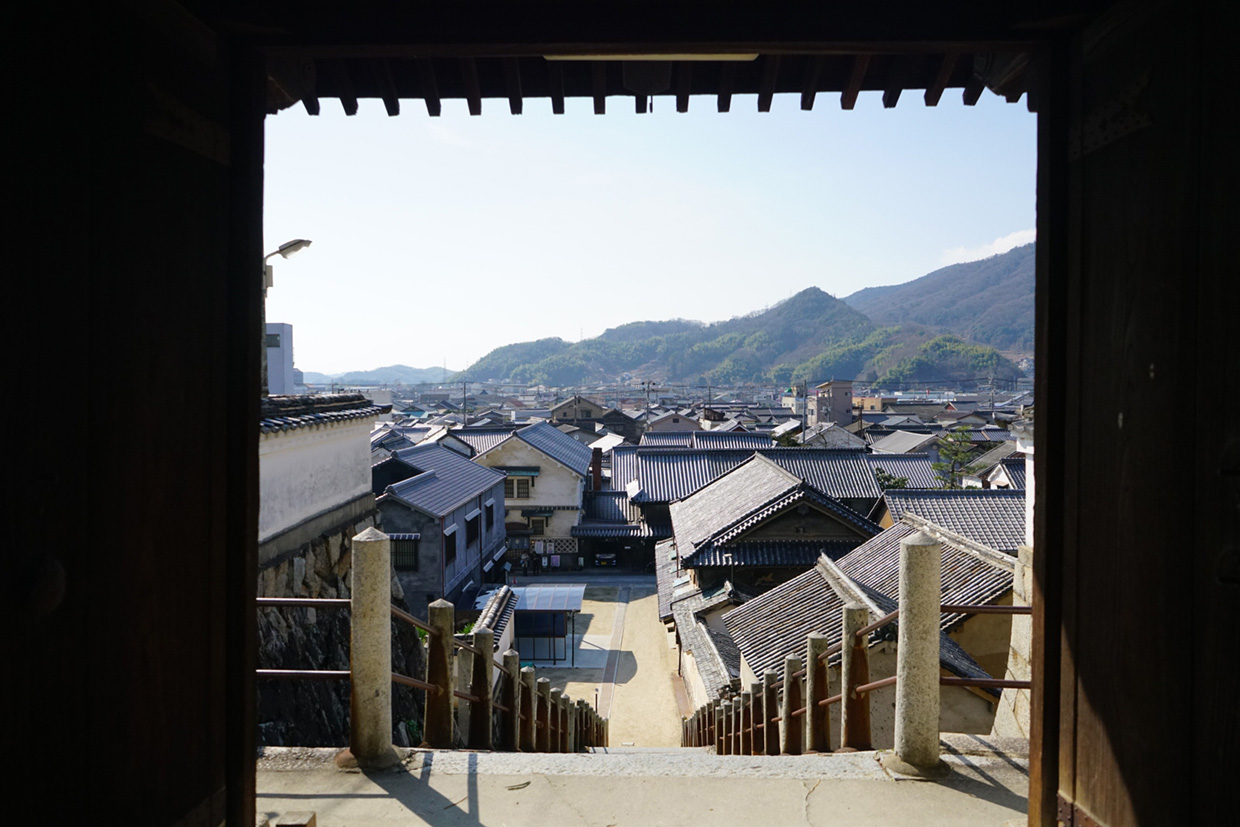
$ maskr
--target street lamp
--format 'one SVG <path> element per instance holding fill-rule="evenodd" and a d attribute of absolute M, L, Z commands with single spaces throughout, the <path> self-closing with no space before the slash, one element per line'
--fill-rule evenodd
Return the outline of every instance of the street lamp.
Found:
<path fill-rule="evenodd" d="M 294 239 L 283 244 L 275 251 L 265 256 L 263 260 L 264 272 L 264 291 L 273 285 L 273 267 L 269 262 L 271 258 L 278 255 L 286 259 L 307 248 L 313 243 L 309 240 L 303 239 Z"/>

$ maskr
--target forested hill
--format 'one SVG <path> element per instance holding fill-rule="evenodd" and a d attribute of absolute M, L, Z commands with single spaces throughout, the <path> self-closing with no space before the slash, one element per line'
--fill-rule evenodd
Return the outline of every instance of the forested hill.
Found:
<path fill-rule="evenodd" d="M 879 324 L 918 323 L 1008 352 L 1032 355 L 1034 343 L 1034 247 L 1032 243 L 980 261 L 951 265 L 901 285 L 865 288 L 842 300 Z"/>
<path fill-rule="evenodd" d="M 571 344 L 555 337 L 497 348 L 457 377 L 472 380 L 565 386 L 614 382 L 627 372 L 636 378 L 703 384 L 816 382 L 835 377 L 906 382 L 959 381 L 992 374 L 1011 379 L 1020 372 L 993 350 L 950 337 L 942 337 L 920 324 L 879 327 L 867 316 L 817 288 L 809 288 L 769 308 L 712 325 L 683 320 L 637 322 L 610 329 L 598 337 Z"/>

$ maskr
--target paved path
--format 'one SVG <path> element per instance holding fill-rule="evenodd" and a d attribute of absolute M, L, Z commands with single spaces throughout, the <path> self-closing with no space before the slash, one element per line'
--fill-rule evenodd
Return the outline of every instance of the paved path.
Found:
<path fill-rule="evenodd" d="M 598 710 L 600 715 L 605 718 L 609 717 L 623 640 L 627 605 L 631 591 L 630 587 L 624 586 L 619 590 L 614 616 L 608 656 L 599 691 Z"/>

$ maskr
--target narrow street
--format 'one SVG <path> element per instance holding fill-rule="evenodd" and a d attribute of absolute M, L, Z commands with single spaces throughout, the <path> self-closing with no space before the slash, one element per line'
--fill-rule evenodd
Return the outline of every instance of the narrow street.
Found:
<path fill-rule="evenodd" d="M 677 664 L 664 625 L 658 620 L 655 578 L 650 575 L 618 575 L 583 572 L 573 575 L 521 579 L 520 584 L 546 582 L 587 582 L 582 612 L 576 620 L 577 667 L 537 666 L 539 677 L 548 677 L 553 688 L 560 688 L 571 697 L 585 699 L 610 719 L 610 746 L 679 747 L 681 719 L 674 688 Z M 606 663 L 600 667 L 600 649 L 607 650 Z"/>

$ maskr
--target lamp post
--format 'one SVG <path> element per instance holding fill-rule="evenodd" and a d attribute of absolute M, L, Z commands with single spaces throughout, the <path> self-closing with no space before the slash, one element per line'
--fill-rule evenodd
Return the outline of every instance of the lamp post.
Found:
<path fill-rule="evenodd" d="M 266 303 L 267 291 L 273 284 L 273 267 L 269 260 L 278 255 L 287 259 L 310 246 L 312 242 L 306 239 L 294 239 L 279 246 L 277 250 L 266 255 L 263 260 L 263 294 L 261 326 L 262 354 L 261 369 L 261 393 L 265 398 L 268 394 L 268 368 L 266 338 Z"/>

